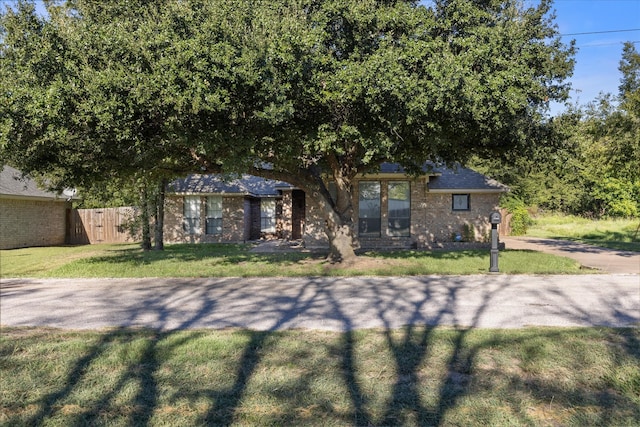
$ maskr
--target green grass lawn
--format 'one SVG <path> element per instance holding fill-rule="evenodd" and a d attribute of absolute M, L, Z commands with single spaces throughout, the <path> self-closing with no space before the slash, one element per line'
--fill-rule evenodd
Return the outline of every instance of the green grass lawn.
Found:
<path fill-rule="evenodd" d="M 3 328 L 0 339 L 0 424 L 16 426 L 46 425 L 51 426 L 107 425 L 112 426 L 227 425 L 242 426 L 319 425 L 326 426 L 365 425 L 530 426 L 535 425 L 590 426 L 633 426 L 640 420 L 640 331 L 636 329 L 576 328 L 530 328 L 518 330 L 460 330 L 448 328 L 417 327 L 394 330 L 368 330 L 352 332 L 179 331 L 162 333 L 148 330 L 63 331 L 39 328 Z"/>
<path fill-rule="evenodd" d="M 640 219 L 622 219 L 592 220 L 580 217 L 561 215 L 542 215 L 535 218 L 534 225 L 528 229 L 527 236 L 571 240 L 614 249 L 640 252 L 640 231 L 636 234 L 640 223 Z"/>
<path fill-rule="evenodd" d="M 459 274 L 475 274 L 489 272 L 489 251 L 403 251 L 370 253 L 360 256 L 358 262 L 349 266 L 333 265 L 324 261 L 324 255 L 304 253 L 253 253 L 249 251 L 250 245 L 223 244 L 167 245 L 165 251 L 143 252 L 136 244 L 120 244 L 116 245 L 100 245 L 17 249 L 0 251 L 0 277 L 7 277 L 201 277 L 318 276 L 391 275 Z M 512 274 L 528 273 L 533 274 L 552 274 L 577 273 L 581 271 L 578 263 L 570 259 L 536 252 L 507 250 L 500 253 L 499 264 L 501 272 Z"/>

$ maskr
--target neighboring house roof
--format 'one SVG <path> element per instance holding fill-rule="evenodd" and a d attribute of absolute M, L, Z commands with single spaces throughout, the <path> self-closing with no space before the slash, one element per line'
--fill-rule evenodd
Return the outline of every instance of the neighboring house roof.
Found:
<path fill-rule="evenodd" d="M 246 174 L 234 179 L 220 175 L 212 175 L 194 174 L 172 182 L 169 186 L 169 191 L 178 194 L 217 194 L 238 195 L 258 197 L 271 197 L 279 195 L 278 190 L 295 188 L 289 184 L 281 181 L 271 180 Z M 464 167 L 449 168 L 435 165 L 434 163 L 426 163 L 423 167 L 423 172 L 430 176 L 428 186 L 430 192 L 508 192 L 508 187 L 484 175 Z M 383 163 L 378 174 L 373 175 L 390 177 L 404 175 L 404 169 L 397 164 L 389 163 Z"/>
<path fill-rule="evenodd" d="M 217 194 L 238 195 L 258 197 L 262 197 L 279 196 L 278 189 L 289 188 L 294 188 L 286 183 L 245 174 L 238 178 L 232 179 L 223 175 L 212 175 L 194 174 L 182 179 L 176 180 L 169 184 L 169 191 L 180 194 Z"/>
<path fill-rule="evenodd" d="M 23 177 L 22 173 L 18 170 L 9 166 L 5 165 L 0 173 L 0 197 L 21 198 L 25 199 L 56 200 L 65 201 L 65 197 L 49 191 L 43 190 L 39 188 L 35 181 L 27 177 Z"/>

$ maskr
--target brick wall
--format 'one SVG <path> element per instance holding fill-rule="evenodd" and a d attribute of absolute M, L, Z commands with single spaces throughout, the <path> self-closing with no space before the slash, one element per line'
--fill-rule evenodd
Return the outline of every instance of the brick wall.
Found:
<path fill-rule="evenodd" d="M 0 198 L 0 249 L 6 249 L 35 246 L 44 246 L 61 245 L 65 243 L 66 229 L 66 211 L 68 204 L 64 201 L 47 201 Z"/>
<path fill-rule="evenodd" d="M 428 191 L 428 181 L 423 179 L 410 181 L 411 203 L 411 224 L 409 237 L 396 237 L 390 235 L 388 227 L 388 183 L 400 181 L 397 179 L 376 179 L 368 178 L 367 181 L 379 181 L 381 185 L 381 237 L 359 237 L 361 248 L 366 249 L 403 248 L 432 248 L 434 243 L 454 241 L 456 233 L 466 240 L 481 242 L 488 240 L 491 227 L 488 221 L 490 212 L 498 208 L 500 193 L 470 193 L 469 211 L 453 211 L 452 206 L 452 193 L 434 193 Z M 324 230 L 324 222 L 319 205 L 315 201 L 317 197 L 307 195 L 307 227 L 305 235 L 305 242 L 308 247 L 326 247 L 328 243 Z M 357 230 L 358 207 L 357 194 L 357 182 L 353 203 L 354 209 L 355 229 Z"/>
<path fill-rule="evenodd" d="M 286 239 L 290 239 L 292 237 L 293 219 L 293 203 L 292 190 L 288 190 L 283 192 L 282 199 L 281 198 L 282 213 L 279 219 L 279 237 Z"/>
<path fill-rule="evenodd" d="M 321 248 L 328 247 L 328 240 L 325 231 L 325 222 L 321 206 L 316 202 L 320 197 L 320 195 L 316 193 L 305 194 L 305 210 L 306 224 L 303 236 L 303 239 L 306 246 L 310 248 L 321 247 Z"/>
<path fill-rule="evenodd" d="M 223 225 L 223 233 L 221 241 L 240 242 L 246 240 L 245 219 L 244 211 L 245 209 L 245 199 L 242 197 L 223 197 L 223 217 L 222 221 Z"/>
<path fill-rule="evenodd" d="M 438 243 L 456 241 L 455 236 L 459 235 L 465 240 L 476 242 L 487 241 L 490 233 L 489 214 L 498 207 L 500 193 L 470 193 L 469 211 L 454 211 L 452 207 L 452 193 L 436 193 L 428 191 L 428 181 L 424 179 L 410 181 L 411 207 L 410 237 L 392 237 L 389 232 L 388 203 L 388 183 L 401 181 L 397 179 L 367 179 L 367 181 L 379 181 L 381 185 L 381 237 L 360 238 L 361 247 L 365 249 L 404 248 L 424 248 L 437 247 Z M 223 236 L 205 235 L 206 196 L 201 197 L 201 226 L 203 234 L 189 235 L 183 231 L 182 219 L 183 215 L 183 198 L 179 196 L 168 196 L 165 221 L 165 241 L 170 242 L 242 242 L 250 239 L 249 230 L 251 226 L 249 218 L 259 221 L 259 210 L 249 217 L 250 204 L 248 200 L 242 197 L 223 197 Z M 327 247 L 328 243 L 324 228 L 324 217 L 317 201 L 320 195 L 306 194 L 304 238 L 306 247 Z M 282 202 L 282 213 L 278 223 L 282 236 L 289 237 L 291 233 L 292 209 L 291 192 L 284 192 Z M 358 207 L 357 194 L 357 181 L 353 204 L 357 230 Z"/>
<path fill-rule="evenodd" d="M 453 211 L 452 206 L 452 193 L 427 193 L 426 204 L 429 208 L 425 210 L 425 217 L 424 221 L 426 229 L 425 239 L 426 243 L 439 242 L 449 242 L 455 240 L 454 236 L 458 234 L 465 240 L 480 242 L 489 240 L 491 227 L 489 221 L 489 216 L 491 212 L 498 209 L 500 193 L 470 193 L 470 209 L 466 211 Z M 465 239 L 466 235 L 471 235 L 469 239 Z"/>

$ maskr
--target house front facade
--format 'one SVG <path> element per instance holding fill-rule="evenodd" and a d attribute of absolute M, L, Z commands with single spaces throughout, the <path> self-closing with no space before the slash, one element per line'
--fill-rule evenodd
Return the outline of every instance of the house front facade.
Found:
<path fill-rule="evenodd" d="M 195 174 L 173 182 L 169 186 L 165 206 L 165 242 L 213 243 L 218 242 L 228 242 L 233 243 L 250 241 L 272 236 L 284 237 L 285 227 L 289 231 L 287 238 L 302 239 L 302 230 L 301 221 L 296 228 L 283 223 L 283 205 L 291 206 L 290 198 L 296 197 L 296 202 L 300 202 L 302 193 L 285 183 L 248 175 L 232 179 L 219 175 L 203 175 Z M 304 211 L 296 210 L 295 217 L 304 216 Z"/>
<path fill-rule="evenodd" d="M 355 181 L 353 194 L 354 218 L 361 246 L 365 249 L 409 248 L 431 248 L 445 242 L 458 241 L 482 242 L 488 240 L 490 231 L 489 214 L 498 208 L 500 195 L 509 190 L 504 185 L 472 170 L 460 167 L 456 169 L 438 168 L 418 178 L 409 177 L 396 164 L 383 164 L 379 173 L 361 176 Z M 306 247 L 328 248 L 321 208 L 314 198 L 287 183 L 246 175 L 229 181 L 218 175 L 191 175 L 171 183 L 167 197 L 165 224 L 165 241 L 170 242 L 242 242 L 271 237 L 296 240 L 302 239 Z"/>

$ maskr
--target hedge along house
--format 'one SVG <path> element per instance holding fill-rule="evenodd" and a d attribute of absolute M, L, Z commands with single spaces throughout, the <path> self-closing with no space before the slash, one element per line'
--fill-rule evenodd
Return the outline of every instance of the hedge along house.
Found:
<path fill-rule="evenodd" d="M 353 199 L 354 219 L 362 248 L 433 248 L 457 240 L 480 242 L 488 240 L 490 231 L 489 214 L 498 208 L 500 196 L 509 189 L 498 182 L 467 168 L 431 168 L 426 174 L 416 178 L 407 176 L 398 165 L 384 163 L 378 173 L 361 176 L 355 182 Z M 306 247 L 328 248 L 321 209 L 312 197 L 286 183 L 247 175 L 228 181 L 217 175 L 191 175 L 186 178 L 175 181 L 169 186 L 165 223 L 165 241 L 170 242 L 242 242 L 268 237 L 288 239 L 303 239 Z"/>
<path fill-rule="evenodd" d="M 0 173 L 0 249 L 9 249 L 36 246 L 49 246 L 65 244 L 66 240 L 67 220 L 68 210 L 71 206 L 67 197 L 43 190 L 32 180 L 28 178 L 23 178 L 21 172 L 9 166 L 5 166 Z"/>

